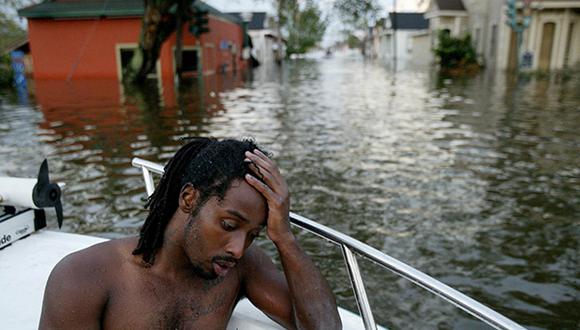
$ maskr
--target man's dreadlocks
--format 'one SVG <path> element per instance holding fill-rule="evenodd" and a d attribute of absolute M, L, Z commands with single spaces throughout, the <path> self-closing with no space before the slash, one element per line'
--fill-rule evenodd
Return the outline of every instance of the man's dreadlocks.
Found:
<path fill-rule="evenodd" d="M 198 191 L 199 195 L 193 217 L 210 197 L 215 196 L 222 199 L 233 181 L 237 179 L 242 180 L 247 173 L 252 173 L 248 163 L 244 162 L 246 151 L 262 150 L 251 140 L 245 139 L 241 141 L 228 139 L 220 141 L 213 138 L 193 138 L 178 150 L 174 156 L 166 165 L 164 174 L 154 192 L 149 198 L 145 206 L 149 209 L 149 213 L 141 230 L 138 244 L 133 254 L 142 256 L 143 261 L 148 264 L 153 264 L 156 252 L 162 247 L 164 232 L 170 220 L 177 209 L 179 196 L 183 186 L 189 183 Z"/>

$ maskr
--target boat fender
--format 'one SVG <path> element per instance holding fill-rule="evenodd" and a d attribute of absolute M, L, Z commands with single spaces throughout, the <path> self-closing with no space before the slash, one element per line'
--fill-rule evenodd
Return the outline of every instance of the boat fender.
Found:
<path fill-rule="evenodd" d="M 37 179 L 26 178 L 0 177 L 0 205 L 4 205 L 24 207 L 37 209 L 41 209 L 55 206 L 59 228 L 62 226 L 63 215 L 61 199 L 61 191 L 60 186 L 56 183 L 50 183 L 48 172 L 48 164 L 46 158 L 41 165 Z"/>

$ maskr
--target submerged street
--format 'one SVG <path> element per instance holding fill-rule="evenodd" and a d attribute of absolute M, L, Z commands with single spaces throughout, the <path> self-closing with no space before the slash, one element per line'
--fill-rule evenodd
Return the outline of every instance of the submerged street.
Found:
<path fill-rule="evenodd" d="M 116 80 L 28 81 L 30 97 L 7 90 L 0 91 L 0 175 L 34 178 L 43 159 L 48 157 L 51 180 L 67 183 L 63 191 L 65 219 L 63 231 L 113 238 L 136 235 L 144 219 L 145 190 L 140 171 L 130 165 L 134 156 L 164 164 L 179 147 L 181 138 L 189 136 L 251 137 L 271 152 L 289 182 L 293 211 L 350 235 L 450 285 L 530 329 L 573 329 L 579 326 L 580 282 L 578 251 L 580 239 L 580 82 L 579 75 L 519 78 L 484 71 L 473 77 L 444 77 L 429 69 L 409 69 L 396 72 L 356 57 L 337 57 L 328 59 L 287 61 L 282 68 L 260 67 L 251 74 L 213 75 L 176 87 L 173 81 L 152 81 L 148 89 L 136 90 L 121 86 Z M 378 323 L 396 329 L 451 328 L 483 328 L 487 327 L 438 298 L 367 261 L 359 260 L 375 316 Z M 342 307 L 357 310 L 340 249 L 303 232 L 299 237 L 333 287 Z M 262 236 L 257 243 L 274 254 L 273 245 Z M 53 216 L 49 228 L 57 229 Z"/>

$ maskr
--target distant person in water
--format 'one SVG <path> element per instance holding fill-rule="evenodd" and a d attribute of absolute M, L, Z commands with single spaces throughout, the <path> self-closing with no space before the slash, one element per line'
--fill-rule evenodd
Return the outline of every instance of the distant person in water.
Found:
<path fill-rule="evenodd" d="M 288 329 L 340 329 L 341 325 L 334 296 L 327 282 L 298 244 L 289 226 L 289 196 L 287 184 L 273 161 L 251 141 L 221 140 L 206 138 L 193 138 L 178 151 L 165 167 L 165 173 L 147 204 L 149 213 L 138 237 L 108 241 L 69 255 L 59 262 L 50 275 L 45 292 L 40 325 L 40 329 L 225 329 L 237 302 L 244 296 L 276 322 Z M 280 273 L 267 254 L 251 243 L 263 229 L 276 247 L 284 270 Z"/>

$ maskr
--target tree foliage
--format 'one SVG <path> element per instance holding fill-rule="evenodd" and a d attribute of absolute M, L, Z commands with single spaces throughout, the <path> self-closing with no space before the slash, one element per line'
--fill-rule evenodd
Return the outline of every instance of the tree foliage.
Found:
<path fill-rule="evenodd" d="M 314 47 L 322 40 L 327 26 L 327 21 L 322 18 L 322 13 L 312 0 L 307 0 L 302 8 L 296 2 L 288 8 L 289 10 L 283 20 L 286 34 L 287 44 L 287 54 L 302 54 Z"/>
<path fill-rule="evenodd" d="M 347 32 L 346 36 L 346 40 L 345 41 L 347 45 L 350 49 L 358 49 L 362 48 L 362 41 L 356 36 L 352 34 L 348 34 Z"/>
<path fill-rule="evenodd" d="M 377 0 L 335 0 L 334 4 L 334 8 L 340 18 L 347 28 L 346 36 L 348 37 L 358 31 L 364 34 L 363 40 L 359 44 L 359 48 L 364 56 L 366 53 L 366 44 L 370 37 L 370 26 L 376 22 L 381 10 Z"/>
<path fill-rule="evenodd" d="M 21 27 L 13 20 L 4 13 L 0 11 L 0 51 L 5 51 L 7 47 L 12 45 L 16 42 L 26 39 L 26 31 Z"/>
<path fill-rule="evenodd" d="M 381 8 L 376 0 L 335 0 L 334 7 L 344 24 L 355 30 L 361 30 L 366 31 L 371 23 L 372 24 L 376 21 L 381 9 Z"/>
<path fill-rule="evenodd" d="M 153 72 L 160 54 L 161 47 L 165 41 L 178 27 L 181 28 L 181 24 L 191 18 L 192 14 L 191 9 L 191 4 L 195 1 L 187 0 L 144 0 L 145 11 L 143 16 L 141 33 L 139 47 L 135 53 L 129 67 L 124 71 L 124 79 L 138 83 L 143 83 L 149 73 Z"/>
<path fill-rule="evenodd" d="M 3 0 L 0 4 L 0 86 L 4 86 L 12 84 L 13 80 L 13 71 L 11 65 L 11 59 L 8 52 L 9 48 L 26 39 L 27 35 L 26 31 L 17 22 L 16 10 L 36 2 L 31 0 Z"/>
<path fill-rule="evenodd" d="M 10 57 L 7 53 L 3 53 L 1 54 L 0 55 L 0 87 L 7 86 L 11 84 L 12 84 L 13 78 L 13 73 L 14 75 L 11 65 L 11 61 Z"/>
<path fill-rule="evenodd" d="M 13 71 L 11 65 L 11 61 L 9 53 L 7 51 L 9 47 L 13 46 L 20 41 L 26 40 L 26 31 L 22 28 L 11 18 L 3 12 L 0 11 L 0 86 L 5 86 L 12 83 L 13 75 Z"/>
<path fill-rule="evenodd" d="M 455 68 L 470 65 L 477 64 L 477 59 L 476 52 L 472 45 L 471 38 L 469 34 L 462 38 L 456 38 L 451 36 L 448 30 L 440 30 L 438 36 L 438 44 L 434 51 L 435 55 L 439 57 L 441 67 L 446 68 Z"/>

